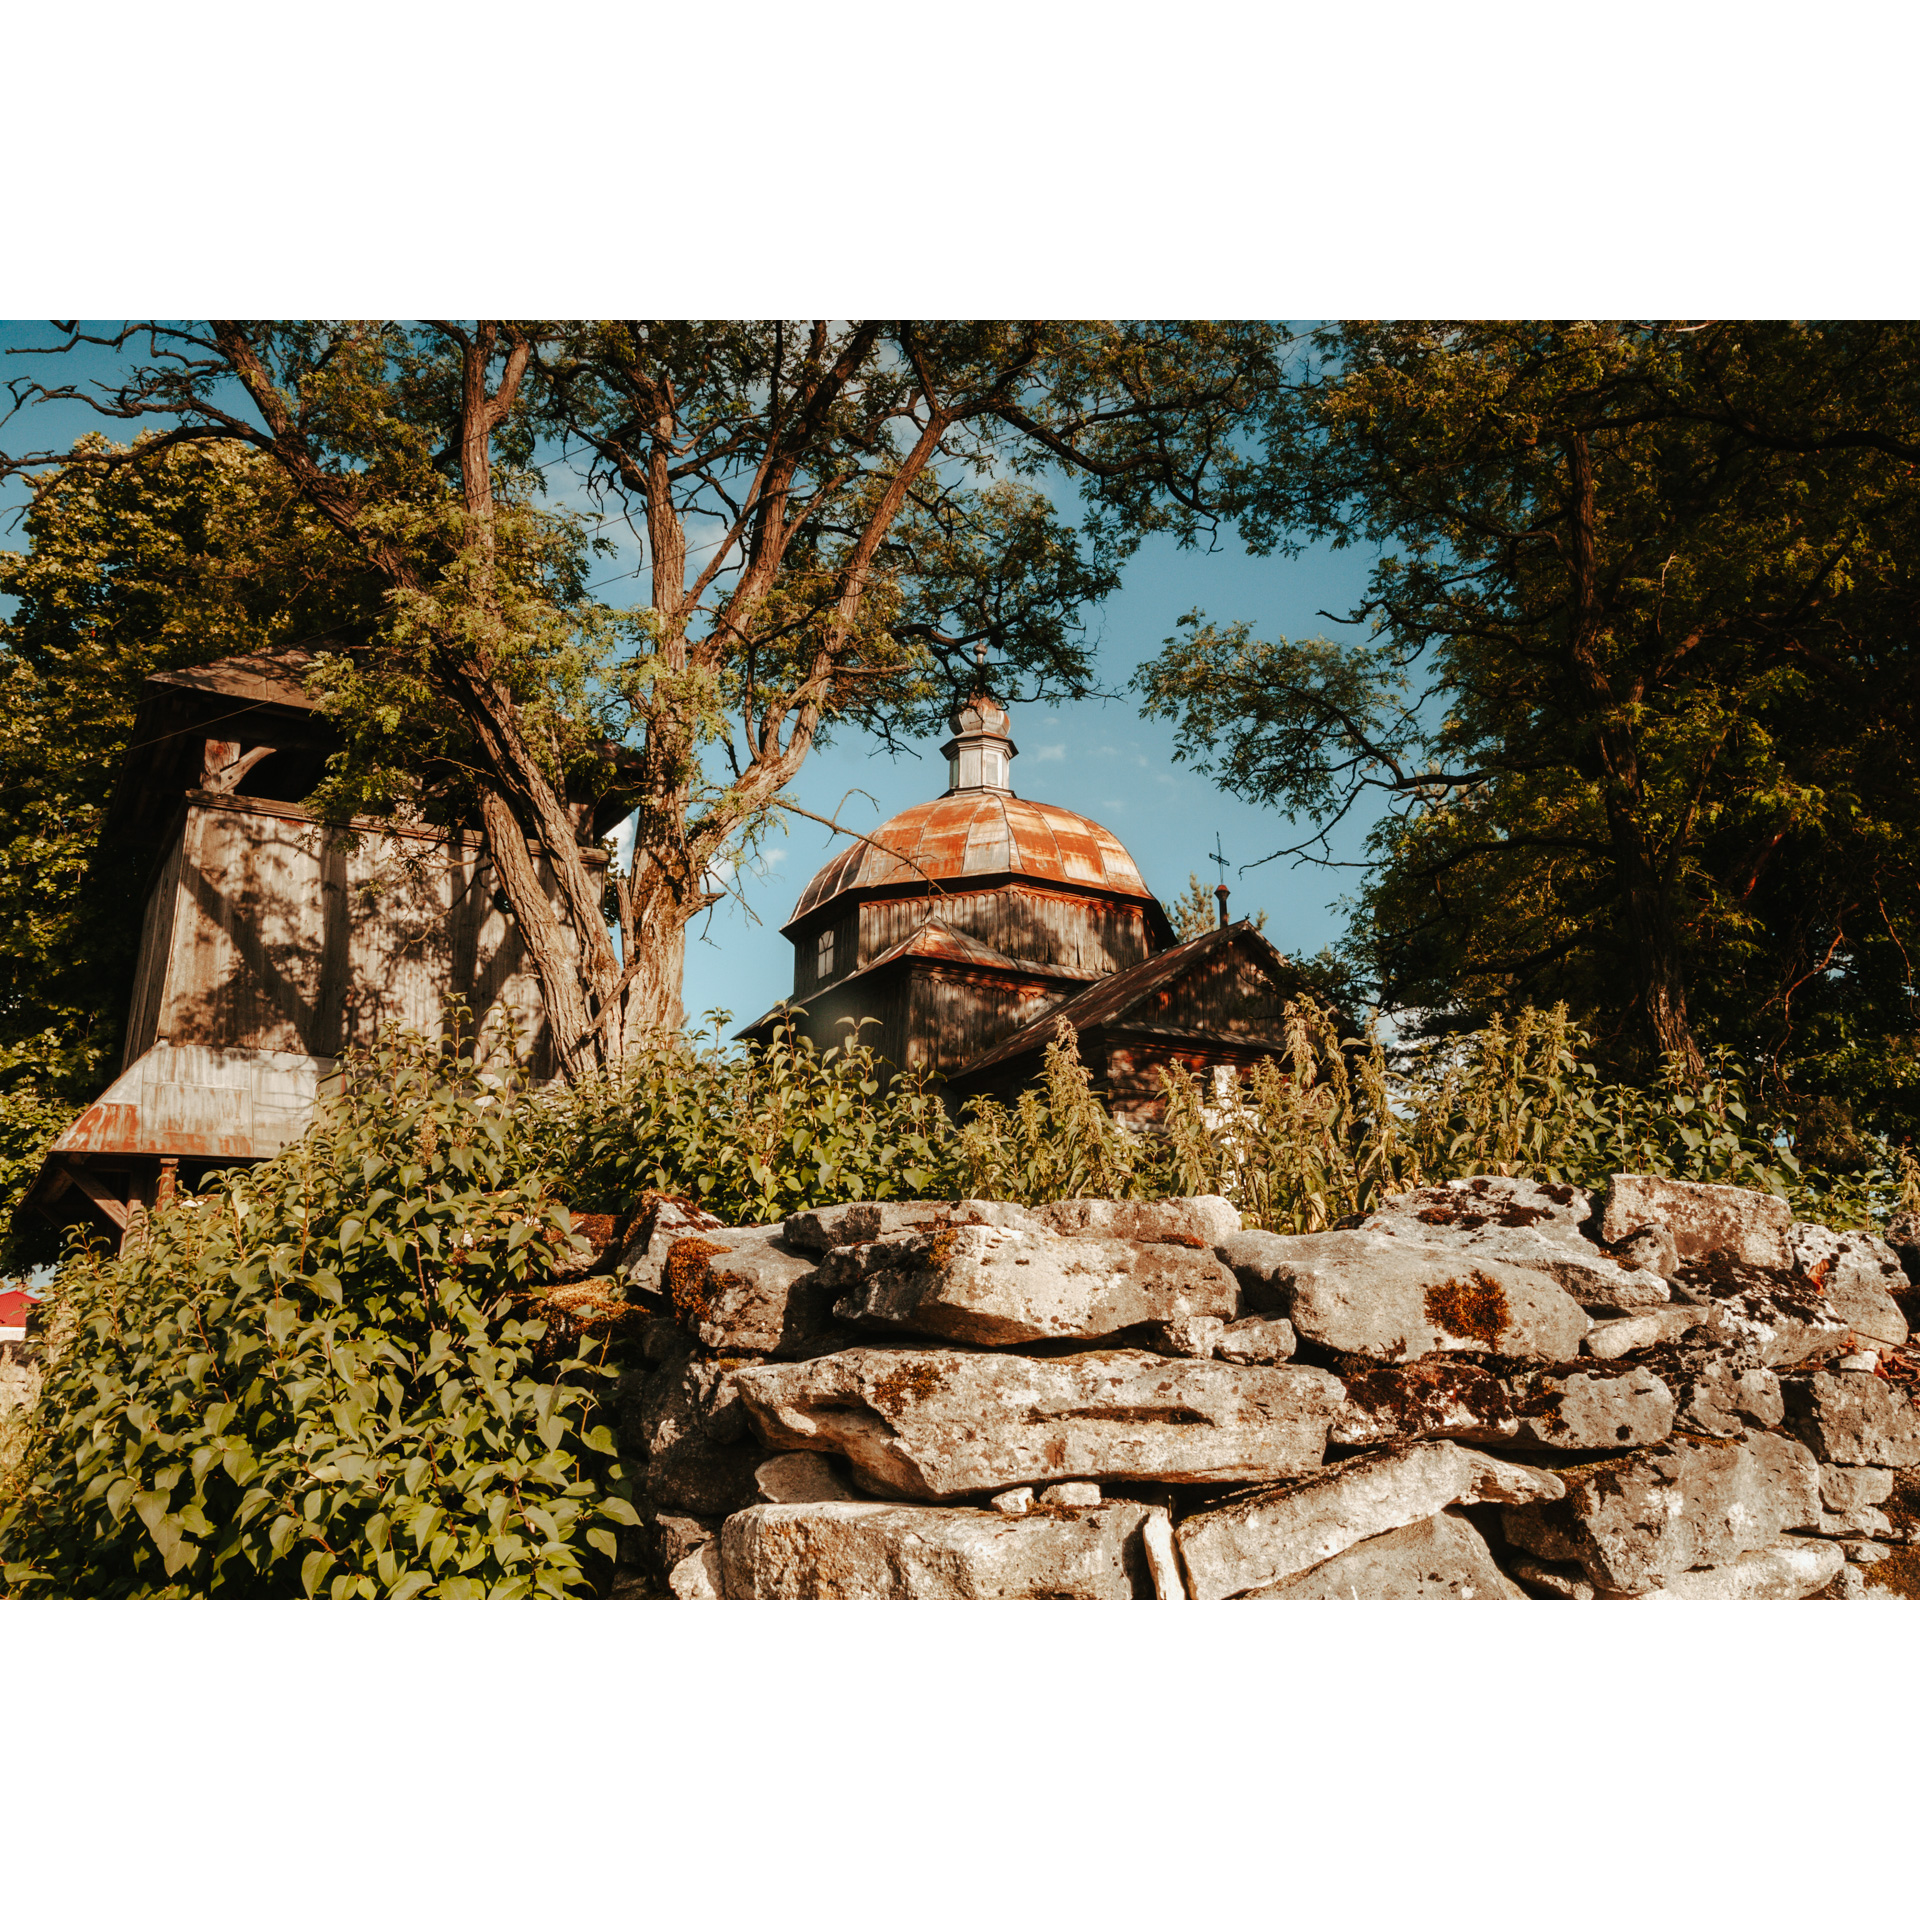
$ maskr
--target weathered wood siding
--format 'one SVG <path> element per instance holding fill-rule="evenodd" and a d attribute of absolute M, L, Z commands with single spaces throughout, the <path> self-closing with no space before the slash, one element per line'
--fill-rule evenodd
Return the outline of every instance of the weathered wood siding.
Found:
<path fill-rule="evenodd" d="M 383 1028 L 405 1026 L 429 1034 L 441 1031 L 444 996 L 459 994 L 476 1020 L 515 1017 L 528 1038 L 545 1035 L 538 985 L 515 928 L 492 904 L 496 881 L 476 835 L 442 839 L 420 831 L 365 831 L 357 848 L 294 805 L 197 793 L 190 801 L 175 850 L 163 861 L 147 908 L 128 1058 L 155 1042 L 333 1056 L 345 1046 L 369 1044 Z M 535 1071 L 548 1069 L 543 1047 L 536 1047 Z"/>
<path fill-rule="evenodd" d="M 948 892 L 933 897 L 869 900 L 860 908 L 859 959 L 863 965 L 911 933 L 931 914 L 1010 958 L 1098 973 L 1117 972 L 1148 958 L 1152 948 L 1143 906 L 1129 901 L 1095 900 L 1016 885 L 971 892 Z M 836 933 L 836 959 L 842 936 Z"/>
<path fill-rule="evenodd" d="M 1081 988 L 1077 982 L 979 974 L 915 968 L 912 974 L 910 1032 L 900 1064 L 951 1074 L 1034 1019 L 1065 1002 Z"/>
<path fill-rule="evenodd" d="M 1125 1014 L 1126 1026 L 1164 1026 L 1174 1029 L 1271 1044 L 1283 1043 L 1285 992 L 1243 951 L 1230 947 L 1203 964 L 1195 966 Z"/>

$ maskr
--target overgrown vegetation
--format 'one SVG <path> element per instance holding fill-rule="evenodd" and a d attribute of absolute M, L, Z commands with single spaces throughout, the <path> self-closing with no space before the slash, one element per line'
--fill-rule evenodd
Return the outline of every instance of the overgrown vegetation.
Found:
<path fill-rule="evenodd" d="M 78 1246 L 54 1283 L 47 1378 L 12 1485 L 0 1500 L 0 1551 L 10 1589 L 94 1597 L 557 1597 L 605 1584 L 616 1549 L 611 1526 L 630 1522 L 612 1438 L 600 1415 L 605 1343 L 565 1338 L 536 1293 L 570 1243 L 530 1105 L 501 1077 L 410 1038 L 350 1064 L 301 1145 L 153 1216 L 119 1259 Z"/>
<path fill-rule="evenodd" d="M 91 1245 L 73 1250 L 53 1287 L 47 1384 L 16 1461 L 0 1468 L 0 1550 L 12 1590 L 100 1596 L 556 1596 L 605 1590 L 628 1508 L 602 1406 L 619 1351 L 620 1308 L 589 1338 L 542 1291 L 571 1243 L 567 1210 L 630 1212 L 650 1189 L 679 1192 L 738 1224 L 843 1200 L 974 1196 L 1018 1201 L 1224 1192 L 1254 1226 L 1313 1232 L 1369 1209 L 1394 1190 L 1474 1174 L 1520 1174 L 1596 1187 L 1617 1169 L 1762 1187 L 1834 1226 L 1869 1225 L 1920 1200 L 1920 1168 L 1906 1151 L 1869 1138 L 1844 1176 L 1805 1170 L 1724 1055 L 1690 1091 L 1679 1062 L 1651 1089 L 1602 1081 L 1562 1007 L 1396 1054 L 1376 1032 L 1355 1039 L 1318 1000 L 1289 1005 L 1287 1053 L 1220 1097 L 1180 1068 L 1168 1072 L 1165 1128 L 1135 1132 L 1109 1113 L 1063 1019 L 1045 1055 L 1042 1083 L 1011 1104 L 975 1100 L 956 1122 L 923 1079 L 884 1080 L 875 1052 L 854 1040 L 823 1052 L 791 1034 L 744 1055 L 707 1036 L 649 1050 L 579 1087 L 529 1094 L 464 1051 L 407 1038 L 350 1063 L 301 1146 L 156 1215 L 117 1260 Z"/>

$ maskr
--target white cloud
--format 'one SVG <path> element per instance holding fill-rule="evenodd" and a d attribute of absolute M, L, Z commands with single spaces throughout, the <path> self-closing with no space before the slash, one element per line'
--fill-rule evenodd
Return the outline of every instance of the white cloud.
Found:
<path fill-rule="evenodd" d="M 1037 763 L 1059 762 L 1064 760 L 1066 751 L 1064 743 L 1053 742 L 1028 751 L 1022 757 Z"/>

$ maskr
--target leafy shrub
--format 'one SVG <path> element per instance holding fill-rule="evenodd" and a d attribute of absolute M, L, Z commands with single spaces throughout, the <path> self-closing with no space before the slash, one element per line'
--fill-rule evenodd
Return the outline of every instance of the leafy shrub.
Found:
<path fill-rule="evenodd" d="M 722 1045 L 724 1015 L 712 1015 L 703 1041 L 678 1041 L 637 1052 L 609 1074 L 554 1098 L 551 1151 L 573 1168 L 574 1197 L 583 1210 L 621 1211 L 650 1188 L 686 1195 L 731 1224 L 765 1223 L 807 1207 L 854 1200 L 952 1197 L 962 1191 L 949 1118 L 940 1099 L 919 1076 L 901 1075 L 882 1091 L 879 1057 L 856 1038 L 822 1051 L 789 1028 L 771 1043 L 733 1054 Z"/>
<path fill-rule="evenodd" d="M 533 1111 L 509 1083 L 411 1038 L 347 1065 L 301 1145 L 153 1216 L 115 1260 L 81 1247 L 54 1282 L 48 1373 L 11 1503 L 0 1514 L 0 1553 L 11 1588 L 85 1596 L 558 1596 L 585 1590 L 610 1573 L 616 1526 L 636 1519 L 619 1493 L 614 1441 L 597 1418 L 605 1356 L 561 1340 L 528 1296 L 569 1244 Z"/>

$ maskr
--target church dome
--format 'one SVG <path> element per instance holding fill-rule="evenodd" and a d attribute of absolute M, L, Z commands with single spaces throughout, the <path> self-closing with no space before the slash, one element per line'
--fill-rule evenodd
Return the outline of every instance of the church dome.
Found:
<path fill-rule="evenodd" d="M 808 883 L 788 923 L 789 928 L 838 896 L 880 888 L 980 882 L 1013 877 L 1152 900 L 1127 849 L 1108 829 L 1068 809 L 1018 798 L 1001 786 L 966 787 L 905 810 L 839 853 Z"/>

